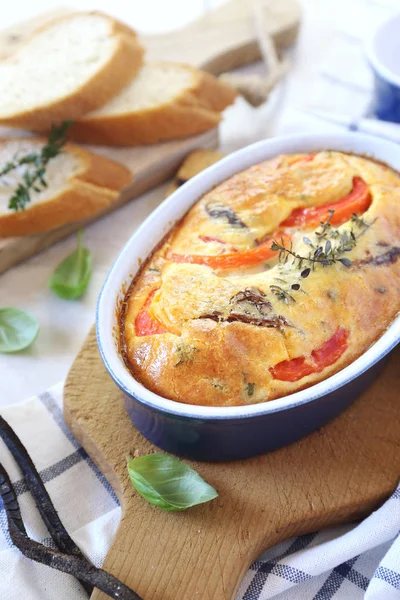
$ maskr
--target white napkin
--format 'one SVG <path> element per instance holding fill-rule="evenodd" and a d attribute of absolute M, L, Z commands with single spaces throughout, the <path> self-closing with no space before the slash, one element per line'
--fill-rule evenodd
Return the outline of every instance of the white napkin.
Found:
<path fill-rule="evenodd" d="M 400 487 L 382 507 L 358 525 L 348 525 L 289 540 L 268 551 L 253 565 L 244 578 L 236 600 L 264 600 L 277 597 L 281 600 L 357 600 L 363 598 L 370 600 L 400 600 Z M 16 405 L 1 409 L 0 413 L 16 431 L 29 451 L 44 481 L 61 519 L 74 540 L 96 565 L 101 565 L 115 534 L 121 514 L 117 499 L 112 489 L 66 426 L 62 416 L 62 386 L 58 385 L 47 392 Z M 86 595 L 78 582 L 73 578 L 28 560 L 13 546 L 8 534 L 5 512 L 3 508 L 0 512 L 0 599 L 5 600 L 84 600 Z M 39 516 L 33 501 L 7 448 L 0 441 L 0 461 L 9 473 L 17 492 L 28 534 L 45 544 L 51 544 L 51 539 Z"/>

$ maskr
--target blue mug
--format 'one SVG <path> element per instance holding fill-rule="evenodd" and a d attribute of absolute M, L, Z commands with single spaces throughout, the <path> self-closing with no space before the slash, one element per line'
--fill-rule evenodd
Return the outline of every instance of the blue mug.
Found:
<path fill-rule="evenodd" d="M 382 24 L 378 29 L 368 45 L 367 50 L 367 57 L 374 73 L 375 84 L 374 95 L 371 109 L 373 114 L 379 119 L 400 123 L 400 13 L 393 16 Z"/>

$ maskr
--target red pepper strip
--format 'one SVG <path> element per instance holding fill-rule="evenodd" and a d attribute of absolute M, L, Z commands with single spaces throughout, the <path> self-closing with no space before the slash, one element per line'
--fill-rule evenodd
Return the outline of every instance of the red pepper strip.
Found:
<path fill-rule="evenodd" d="M 315 153 L 312 153 L 303 158 L 304 161 L 312 161 L 315 157 L 317 154 L 317 152 L 313 152 Z"/>
<path fill-rule="evenodd" d="M 218 238 L 210 236 L 207 236 L 199 235 L 199 239 L 205 242 L 217 242 L 223 244 L 227 244 L 227 242 Z"/>
<path fill-rule="evenodd" d="M 318 207 L 296 208 L 287 219 L 280 224 L 284 227 L 297 227 L 318 225 L 322 221 L 328 219 L 330 215 L 329 211 L 334 211 L 330 221 L 331 225 L 339 225 L 349 220 L 353 213 L 360 214 L 366 211 L 369 207 L 371 203 L 371 195 L 367 184 L 359 177 L 353 177 L 353 188 L 351 192 L 341 200 Z"/>
<path fill-rule="evenodd" d="M 272 251 L 271 246 L 274 240 L 270 239 L 256 247 L 245 251 L 215 255 L 191 255 L 171 254 L 169 258 L 174 262 L 183 263 L 188 263 L 206 265 L 216 269 L 226 269 L 235 268 L 257 264 L 275 257 L 279 253 L 276 251 Z M 275 239 L 281 240 L 283 237 L 283 243 L 290 242 L 290 237 L 279 232 L 275 235 Z"/>
<path fill-rule="evenodd" d="M 141 309 L 137 315 L 135 321 L 135 331 L 137 336 L 145 336 L 157 334 L 167 333 L 168 331 L 156 320 L 151 316 L 149 309 L 154 296 L 158 289 L 154 289 L 149 295 Z"/>
<path fill-rule="evenodd" d="M 305 161 L 306 162 L 312 161 L 317 154 L 317 152 L 315 152 L 305 156 L 295 157 L 294 157 L 291 159 L 289 159 L 289 165 L 297 164 L 297 163 Z"/>
<path fill-rule="evenodd" d="M 312 351 L 311 355 L 311 359 L 308 363 L 306 357 L 300 357 L 289 360 L 283 361 L 269 369 L 272 374 L 274 379 L 293 382 L 313 373 L 319 373 L 326 367 L 336 362 L 347 348 L 347 343 L 349 332 L 340 326 L 331 338 Z"/>
<path fill-rule="evenodd" d="M 202 241 L 207 243 L 212 242 L 216 242 L 221 244 L 226 245 L 229 243 L 216 237 L 199 235 L 199 239 L 202 240 Z M 237 252 L 238 250 L 234 247 L 232 245 L 231 250 L 233 252 Z"/>

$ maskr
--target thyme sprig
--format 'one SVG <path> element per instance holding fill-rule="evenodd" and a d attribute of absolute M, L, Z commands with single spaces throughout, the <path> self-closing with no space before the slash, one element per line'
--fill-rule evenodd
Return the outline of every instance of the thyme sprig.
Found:
<path fill-rule="evenodd" d="M 58 127 L 53 126 L 49 135 L 48 141 L 39 152 L 31 152 L 21 157 L 15 156 L 13 160 L 6 163 L 0 171 L 0 178 L 22 166 L 27 165 L 26 169 L 22 176 L 23 181 L 19 183 L 9 200 L 8 208 L 15 211 L 24 210 L 26 206 L 31 200 L 31 191 L 42 192 L 48 185 L 45 176 L 47 164 L 60 153 L 67 140 L 66 133 L 72 122 L 70 120 L 62 122 Z"/>
<path fill-rule="evenodd" d="M 314 243 L 307 237 L 303 237 L 303 242 L 311 248 L 307 256 L 295 252 L 291 241 L 289 248 L 285 246 L 283 236 L 280 241 L 274 240 L 271 246 L 272 251 L 279 252 L 279 262 L 286 265 L 291 258 L 293 264 L 301 270 L 300 278 L 307 278 L 317 265 L 327 266 L 340 262 L 343 266 L 348 267 L 352 266 L 352 261 L 343 255 L 351 250 L 356 246 L 358 238 L 365 233 L 374 222 L 369 223 L 354 213 L 351 218 L 352 229 L 343 231 L 332 227 L 331 221 L 334 211 L 330 210 L 329 218 L 324 222 L 320 222 L 320 229 L 314 232 L 318 242 Z M 271 292 L 287 304 L 296 302 L 291 291 L 298 291 L 302 288 L 298 282 L 288 286 L 269 285 Z"/>
<path fill-rule="evenodd" d="M 296 303 L 296 301 L 294 297 L 286 290 L 283 287 L 276 285 L 273 284 L 269 286 L 272 293 L 280 300 L 286 303 L 287 304 L 292 303 Z"/>
<path fill-rule="evenodd" d="M 332 227 L 330 222 L 334 211 L 331 209 L 329 219 L 325 222 L 321 222 L 321 228 L 315 232 L 317 239 L 317 243 L 313 243 L 308 237 L 303 237 L 303 242 L 311 248 L 308 256 L 302 255 L 293 250 L 293 246 L 291 241 L 289 248 L 285 246 L 283 236 L 280 241 L 274 240 L 271 246 L 272 251 L 279 252 L 279 262 L 285 264 L 292 258 L 292 264 L 298 266 L 301 270 L 304 265 L 309 265 L 313 270 L 317 264 L 325 267 L 339 262 L 347 267 L 351 267 L 352 261 L 342 255 L 352 250 L 356 246 L 358 238 L 369 228 L 372 223 L 368 223 L 361 218 L 354 214 L 351 219 L 352 227 L 349 231 L 341 231 Z"/>

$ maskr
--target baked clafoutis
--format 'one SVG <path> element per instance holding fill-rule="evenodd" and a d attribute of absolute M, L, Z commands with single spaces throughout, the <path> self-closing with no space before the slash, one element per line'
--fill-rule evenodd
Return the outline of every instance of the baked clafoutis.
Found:
<path fill-rule="evenodd" d="M 120 312 L 120 342 L 125 361 L 133 376 L 149 389 L 166 398 L 183 403 L 227 407 L 263 402 L 285 396 L 323 380 L 350 364 L 370 347 L 391 324 L 400 308 L 400 175 L 388 167 L 364 157 L 329 150 L 310 154 L 282 155 L 252 167 L 223 182 L 201 198 L 146 261 L 128 290 Z"/>

